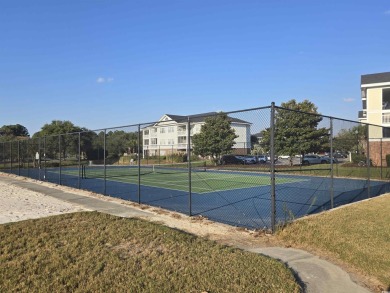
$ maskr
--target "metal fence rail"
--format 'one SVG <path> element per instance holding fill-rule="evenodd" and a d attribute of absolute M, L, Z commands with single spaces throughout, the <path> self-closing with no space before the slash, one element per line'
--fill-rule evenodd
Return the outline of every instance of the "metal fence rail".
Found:
<path fill-rule="evenodd" d="M 289 125 L 283 125 L 280 119 L 284 116 L 299 120 L 306 118 L 312 114 L 272 106 L 225 113 L 236 137 L 226 161 L 218 162 L 207 156 L 202 157 L 194 153 L 193 136 L 200 133 L 205 121 L 217 117 L 218 113 L 184 116 L 168 116 L 159 121 L 76 133 L 68 133 L 0 143 L 0 171 L 86 190 L 139 203 L 161 207 L 194 216 L 200 215 L 216 221 L 254 229 L 274 229 L 296 218 L 388 192 L 390 174 L 386 161 L 387 140 L 382 137 L 382 127 L 327 116 L 315 115 L 315 129 L 325 131 L 320 141 L 314 139 Z M 305 153 L 307 144 L 328 155 L 316 162 L 307 160 L 319 158 Z M 299 147 L 292 157 L 280 151 L 287 142 Z"/>

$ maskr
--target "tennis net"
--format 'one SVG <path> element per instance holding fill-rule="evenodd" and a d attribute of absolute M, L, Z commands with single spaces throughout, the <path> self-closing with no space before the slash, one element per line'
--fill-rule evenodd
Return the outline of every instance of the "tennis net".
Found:
<path fill-rule="evenodd" d="M 143 165 L 139 166 L 135 165 L 130 166 L 98 165 L 87 165 L 83 166 L 82 171 L 82 178 L 86 179 L 99 178 L 111 178 L 133 176 L 141 176 L 153 174 L 168 174 L 189 173 L 188 163 L 172 163 L 170 164 L 163 164 Z M 191 172 L 202 172 L 206 171 L 206 167 L 202 165 L 198 164 L 191 164 Z"/>

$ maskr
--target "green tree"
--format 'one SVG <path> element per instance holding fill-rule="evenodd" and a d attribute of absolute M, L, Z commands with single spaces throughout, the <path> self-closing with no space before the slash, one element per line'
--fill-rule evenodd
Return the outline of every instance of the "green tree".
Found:
<path fill-rule="evenodd" d="M 335 136 L 333 140 L 333 149 L 336 151 L 340 151 L 344 153 L 352 152 L 350 153 L 364 152 L 367 144 L 367 129 L 368 131 L 367 125 L 358 125 L 348 129 L 341 129 Z"/>
<path fill-rule="evenodd" d="M 59 146 L 59 141 L 61 144 L 61 155 L 64 159 L 69 156 L 75 156 L 78 154 L 79 138 L 78 133 L 83 132 L 87 132 L 91 134 L 85 135 L 80 135 L 80 140 L 81 152 L 87 152 L 88 148 L 92 146 L 91 137 L 92 132 L 88 131 L 88 129 L 74 125 L 72 122 L 68 121 L 53 120 L 50 124 L 45 124 L 41 129 L 41 130 L 33 135 L 33 138 L 45 138 L 44 142 L 41 141 L 41 145 L 45 142 L 45 152 L 47 156 L 54 156 L 58 154 Z"/>
<path fill-rule="evenodd" d="M 305 100 L 299 104 L 295 99 L 281 104 L 281 108 L 276 108 L 275 119 L 275 142 L 274 140 L 276 154 L 289 155 L 291 159 L 295 154 L 301 154 L 302 156 L 306 153 L 322 151 L 329 139 L 329 129 L 325 128 L 318 128 L 318 124 L 322 121 L 322 118 L 317 111 L 317 107 L 312 102 Z M 262 132 L 263 136 L 261 144 L 268 152 L 270 148 L 270 127 Z M 290 162 L 292 165 L 292 160 Z"/>
<path fill-rule="evenodd" d="M 196 134 L 192 137 L 193 149 L 194 154 L 204 156 L 210 156 L 217 162 L 223 154 L 227 154 L 231 152 L 234 144 L 235 144 L 234 139 L 238 137 L 235 132 L 231 127 L 229 119 L 227 115 L 223 113 L 219 113 L 218 115 L 206 118 L 205 120 L 205 124 L 202 125 L 200 133 Z"/>
<path fill-rule="evenodd" d="M 27 129 L 27 128 L 22 125 L 18 124 L 14 125 L 5 125 L 0 128 L 0 142 L 10 141 L 14 140 L 25 139 L 29 137 L 29 133 Z"/>

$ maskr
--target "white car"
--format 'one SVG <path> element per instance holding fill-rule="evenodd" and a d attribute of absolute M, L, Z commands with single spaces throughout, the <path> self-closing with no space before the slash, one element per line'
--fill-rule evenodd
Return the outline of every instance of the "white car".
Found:
<path fill-rule="evenodd" d="M 280 159 L 288 159 L 291 157 L 287 155 L 281 155 L 277 157 Z"/>

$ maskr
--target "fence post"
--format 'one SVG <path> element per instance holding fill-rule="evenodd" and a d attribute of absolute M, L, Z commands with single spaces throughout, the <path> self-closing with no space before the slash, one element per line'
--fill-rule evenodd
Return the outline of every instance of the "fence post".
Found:
<path fill-rule="evenodd" d="M 369 130 L 370 126 L 367 126 L 367 131 L 366 135 L 367 139 L 367 157 L 366 159 L 368 183 L 367 188 L 367 193 L 369 199 L 370 197 L 371 192 L 370 183 L 371 164 L 370 153 L 370 143 Z"/>
<path fill-rule="evenodd" d="M 20 176 L 20 160 L 21 162 L 20 157 L 20 142 L 18 139 L 17 143 L 18 141 L 18 149 L 17 147 L 18 155 L 18 176 Z"/>
<path fill-rule="evenodd" d="M 10 142 L 10 173 L 14 172 L 13 171 L 13 163 L 12 165 L 13 161 L 13 159 L 12 152 L 13 154 L 12 146 L 12 142 Z"/>
<path fill-rule="evenodd" d="M 102 194 L 106 195 L 106 131 L 107 131 L 105 128 L 104 133 L 103 147 L 104 151 L 103 153 L 104 159 L 103 157 L 104 169 L 104 193 Z"/>
<path fill-rule="evenodd" d="M 380 179 L 382 179 L 383 173 L 382 174 L 383 170 L 383 151 L 382 146 L 383 148 L 382 143 L 383 139 L 381 137 L 380 142 Z M 386 163 L 387 165 L 387 162 Z"/>
<path fill-rule="evenodd" d="M 275 137 L 275 104 L 273 101 L 271 104 L 270 131 L 270 160 L 271 160 L 270 164 L 271 196 L 271 225 L 272 233 L 276 232 L 275 231 L 276 221 L 276 204 L 275 183 L 275 159 L 274 161 L 275 155 L 275 145 L 274 141 Z"/>
<path fill-rule="evenodd" d="M 189 189 L 189 216 L 192 216 L 192 195 L 191 176 L 191 149 L 190 142 L 191 144 L 190 133 L 190 117 L 188 117 L 187 130 L 187 153 L 188 171 Z"/>
<path fill-rule="evenodd" d="M 79 173 L 78 178 L 78 189 L 80 189 L 81 181 L 81 134 L 79 131 L 78 136 L 78 168 L 79 172 L 77 173 Z"/>
<path fill-rule="evenodd" d="M 43 155 L 44 159 L 44 181 L 46 181 L 46 136 L 44 136 L 44 142 L 43 149 L 44 157 Z"/>
<path fill-rule="evenodd" d="M 334 173 L 333 154 L 333 119 L 331 116 L 330 121 L 330 155 L 331 173 L 331 178 L 330 195 L 331 209 L 335 208 L 334 207 Z"/>
<path fill-rule="evenodd" d="M 5 143 L 6 142 L 2 143 L 3 149 L 2 147 L 3 153 L 3 159 L 2 157 L 3 161 L 3 166 L 4 170 L 6 170 L 6 166 L 5 153 Z"/>
<path fill-rule="evenodd" d="M 30 143 L 31 139 L 28 139 L 26 143 L 27 144 L 26 148 L 27 164 L 27 177 L 30 177 L 30 172 L 29 174 L 30 169 L 30 165 L 29 163 L 30 159 L 29 157 Z"/>
<path fill-rule="evenodd" d="M 137 159 L 138 165 L 138 189 L 137 193 L 138 199 L 138 204 L 142 203 L 141 202 L 141 152 L 141 140 L 140 123 L 138 126 L 138 161 Z"/>
<path fill-rule="evenodd" d="M 41 180 L 41 137 L 39 137 L 38 142 L 38 158 L 37 162 L 38 166 L 38 180 Z"/>
<path fill-rule="evenodd" d="M 62 169 L 61 152 L 62 152 L 61 149 L 61 134 L 59 134 L 59 142 L 58 140 L 59 145 L 58 149 L 59 153 L 59 185 L 62 185 Z"/>

